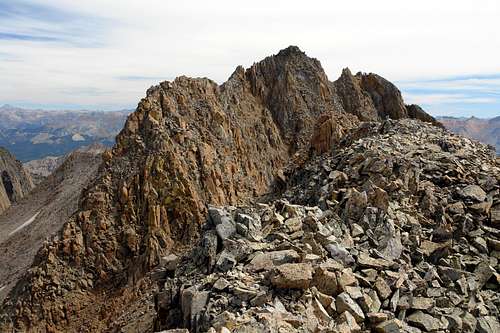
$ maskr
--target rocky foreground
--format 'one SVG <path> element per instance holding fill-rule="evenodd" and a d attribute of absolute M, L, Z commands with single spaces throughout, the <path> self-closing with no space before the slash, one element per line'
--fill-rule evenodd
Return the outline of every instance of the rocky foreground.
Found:
<path fill-rule="evenodd" d="M 0 310 L 0 331 L 147 332 L 178 328 L 198 332 L 211 331 L 234 332 L 329 331 L 464 331 L 495 332 L 498 322 L 499 165 L 489 147 L 451 134 L 418 106 L 405 104 L 397 87 L 376 74 L 352 74 L 347 68 L 335 82 L 329 81 L 319 62 L 292 46 L 245 69 L 239 66 L 222 86 L 208 79 L 180 78 L 151 87 L 128 119 L 112 151 L 105 152 L 95 180 L 81 194 L 78 211 L 70 217 L 53 239 L 44 243 L 26 275 L 14 287 Z"/>
<path fill-rule="evenodd" d="M 402 120 L 365 124 L 344 141 L 334 152 L 316 159 L 292 176 L 293 186 L 284 193 L 285 198 L 244 207 L 209 208 L 209 218 L 199 244 L 193 251 L 180 258 L 172 255 L 163 258 L 161 264 L 152 274 L 160 283 L 161 291 L 156 295 L 157 328 L 187 327 L 191 332 L 469 332 L 491 333 L 499 332 L 499 306 L 500 210 L 499 191 L 500 167 L 489 148 L 416 121 Z"/>

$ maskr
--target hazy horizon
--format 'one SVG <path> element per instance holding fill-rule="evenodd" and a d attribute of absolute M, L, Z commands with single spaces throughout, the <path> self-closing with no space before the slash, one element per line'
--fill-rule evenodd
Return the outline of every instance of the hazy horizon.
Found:
<path fill-rule="evenodd" d="M 3 81 L 0 91 L 0 105 L 9 104 L 23 108 L 109 110 L 134 109 L 149 87 L 163 80 L 171 80 L 178 76 L 207 77 L 219 83 L 224 82 L 239 64 L 246 67 L 290 45 L 297 45 L 309 56 L 320 60 L 330 80 L 335 80 L 346 66 L 353 72 L 374 72 L 395 83 L 402 92 L 406 102 L 418 104 L 434 116 L 471 116 L 489 118 L 500 115 L 500 69 L 498 65 L 500 37 L 496 32 L 500 30 L 500 4 L 496 1 L 422 1 L 410 4 L 392 0 L 375 2 L 323 3 L 287 1 L 240 3 L 224 0 L 214 4 L 199 1 L 169 2 L 155 0 L 147 1 L 108 1 L 30 0 L 10 1 L 0 0 L 0 71 Z"/>

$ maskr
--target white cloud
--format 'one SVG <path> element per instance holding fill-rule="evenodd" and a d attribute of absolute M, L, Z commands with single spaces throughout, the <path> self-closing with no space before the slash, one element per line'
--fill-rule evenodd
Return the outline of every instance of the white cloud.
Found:
<path fill-rule="evenodd" d="M 439 94 L 435 93 L 429 94 L 415 94 L 407 93 L 403 95 L 407 104 L 420 104 L 424 105 L 441 104 L 457 104 L 461 103 L 466 104 L 489 104 L 498 103 L 498 100 L 494 98 L 482 97 L 472 97 L 467 95 L 461 94 Z"/>
<path fill-rule="evenodd" d="M 500 48 L 500 3 L 496 0 L 471 1 L 465 0 L 426 0 L 415 2 L 390 0 L 370 1 L 265 1 L 261 0 L 247 1 L 181 1 L 159 0 L 143 1 L 89 0 L 76 2 L 72 0 L 29 1 L 74 15 L 75 19 L 58 21 L 29 17 L 10 21 L 0 27 L 0 32 L 19 33 L 40 33 L 47 30 L 51 33 L 63 35 L 70 42 L 12 40 L 0 39 L 0 70 L 2 81 L 0 88 L 0 102 L 24 101 L 41 104 L 58 104 L 119 107 L 135 105 L 147 88 L 163 77 L 167 79 L 184 74 L 191 76 L 206 76 L 222 83 L 239 64 L 247 66 L 291 44 L 298 45 L 309 55 L 320 59 L 331 80 L 337 78 L 342 68 L 348 66 L 354 71 L 376 72 L 392 81 L 402 81 L 468 74 L 487 74 L 497 71 Z M 459 83 L 458 88 L 464 84 L 478 86 L 474 82 Z"/>

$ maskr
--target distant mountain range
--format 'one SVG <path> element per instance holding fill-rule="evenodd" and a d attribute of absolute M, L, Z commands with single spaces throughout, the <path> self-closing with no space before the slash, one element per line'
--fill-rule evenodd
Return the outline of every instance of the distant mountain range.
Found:
<path fill-rule="evenodd" d="M 49 156 L 59 156 L 64 155 L 80 147 L 96 143 L 100 143 L 107 146 L 114 144 L 114 139 L 117 133 L 122 129 L 127 116 L 133 110 L 105 111 L 65 111 L 30 110 L 3 104 L 0 108 L 0 145 L 6 148 L 20 160 L 24 162 Z"/>
<path fill-rule="evenodd" d="M 444 117 L 439 117 L 438 120 L 447 128 L 453 132 L 475 139 L 484 143 L 492 145 L 496 148 L 497 155 L 500 155 L 500 116 L 488 119 L 483 119 L 474 117 L 466 118 Z"/>

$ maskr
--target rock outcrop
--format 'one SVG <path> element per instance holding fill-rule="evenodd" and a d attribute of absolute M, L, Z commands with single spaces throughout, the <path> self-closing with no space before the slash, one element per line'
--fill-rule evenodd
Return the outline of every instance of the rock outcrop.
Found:
<path fill-rule="evenodd" d="M 360 72 L 353 76 L 349 69 L 344 69 L 340 78 L 333 83 L 341 99 L 342 105 L 345 111 L 354 114 L 364 121 L 378 121 L 386 119 L 398 119 L 409 118 L 418 119 L 424 122 L 432 123 L 438 126 L 442 126 L 437 120 L 428 114 L 421 108 L 417 105 L 405 105 L 401 93 L 397 87 L 393 84 L 379 75 L 371 73 L 365 74 Z"/>
<path fill-rule="evenodd" d="M 125 321 L 131 321 L 125 312 L 144 295 L 148 295 L 154 286 L 146 273 L 161 263 L 165 255 L 191 247 L 197 240 L 208 213 L 207 204 L 220 206 L 249 204 L 255 199 L 285 190 L 291 170 L 307 165 L 309 160 L 328 152 L 340 144 L 359 124 L 359 118 L 364 119 L 362 109 L 345 109 L 346 94 L 328 80 L 318 61 L 308 57 L 296 47 L 290 47 L 246 69 L 238 67 L 228 80 L 220 86 L 208 79 L 195 79 L 183 77 L 151 87 L 134 112 L 130 115 L 111 152 L 105 153 L 98 177 L 82 194 L 78 212 L 72 216 L 55 239 L 44 244 L 26 278 L 17 285 L 3 309 L 5 326 L 29 331 L 46 330 L 80 330 L 99 331 L 118 327 Z M 384 80 L 381 88 L 372 83 L 361 84 L 362 95 L 370 98 L 379 118 L 388 117 L 402 118 L 409 114 L 398 114 L 395 108 L 400 105 L 398 91 L 387 87 Z M 183 321 L 187 325 L 193 314 L 203 307 L 208 295 L 192 289 L 186 291 L 183 307 Z M 275 270 L 274 283 L 281 286 L 310 287 L 305 280 L 296 281 L 296 266 Z M 218 237 L 230 238 L 237 230 L 226 217 L 220 215 L 216 233 L 203 240 L 212 245 Z M 229 268 L 239 260 L 230 253 L 214 263 Z M 219 249 L 211 245 L 208 257 L 211 266 Z M 250 234 L 259 227 L 247 225 Z"/>
<path fill-rule="evenodd" d="M 344 110 L 357 116 L 364 121 L 376 121 L 380 119 L 379 113 L 375 106 L 370 94 L 364 90 L 361 84 L 361 73 L 355 76 L 352 75 L 351 71 L 346 67 L 342 72 L 342 74 L 339 79 L 333 83 L 342 99 L 341 101 Z"/>
<path fill-rule="evenodd" d="M 20 162 L 16 160 L 14 156 L 10 154 L 7 150 L 0 148 L 0 214 L 2 214 L 11 204 L 20 200 L 30 192 L 34 186 L 31 178 L 25 170 Z"/>

